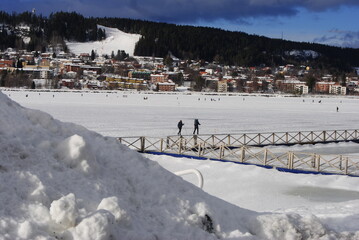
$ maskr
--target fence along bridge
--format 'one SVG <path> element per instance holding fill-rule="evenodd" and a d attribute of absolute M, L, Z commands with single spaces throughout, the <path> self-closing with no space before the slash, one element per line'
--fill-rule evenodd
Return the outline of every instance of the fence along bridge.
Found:
<path fill-rule="evenodd" d="M 340 174 L 354 176 L 359 176 L 359 156 L 329 155 L 301 152 L 290 151 L 286 152 L 279 152 L 273 149 L 264 148 L 265 146 L 274 145 L 287 145 L 324 143 L 353 141 L 359 143 L 359 130 L 330 130 L 328 131 L 313 131 L 291 132 L 267 133 L 224 134 L 200 135 L 168 136 L 164 138 L 156 137 L 119 137 L 120 142 L 137 151 L 144 153 L 176 155 L 223 161 L 228 161 L 245 164 L 250 164 L 273 168 L 284 171 L 330 174 Z"/>

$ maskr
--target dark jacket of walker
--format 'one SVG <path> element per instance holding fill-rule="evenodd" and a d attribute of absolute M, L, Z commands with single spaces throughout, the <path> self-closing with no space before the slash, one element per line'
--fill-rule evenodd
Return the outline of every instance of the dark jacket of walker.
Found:
<path fill-rule="evenodd" d="M 200 125 L 201 125 L 198 120 L 199 119 L 195 119 L 194 124 L 197 128 L 199 124 Z"/>

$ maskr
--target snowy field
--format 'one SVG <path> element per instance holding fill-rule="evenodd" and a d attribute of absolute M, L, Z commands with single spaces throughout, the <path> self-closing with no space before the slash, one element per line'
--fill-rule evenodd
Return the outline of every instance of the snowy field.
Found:
<path fill-rule="evenodd" d="M 194 168 L 201 171 L 204 177 L 204 191 L 218 198 L 213 200 L 209 196 L 200 194 L 195 190 L 185 190 L 187 185 L 168 179 L 169 183 L 177 183 L 170 188 L 162 182 L 158 182 L 157 178 L 164 179 L 162 173 L 152 177 L 151 171 L 143 175 L 150 175 L 146 181 L 161 185 L 143 193 L 151 195 L 145 199 L 155 206 L 153 211 L 159 211 L 156 220 L 147 216 L 142 222 L 145 226 L 141 233 L 129 235 L 126 227 L 131 221 L 124 216 L 131 215 L 131 207 L 123 207 L 126 211 L 116 208 L 118 221 L 122 224 L 120 230 L 128 234 L 122 239 L 208 239 L 208 236 L 170 222 L 165 223 L 158 219 L 169 217 L 152 201 L 151 196 L 160 199 L 163 208 L 174 207 L 169 202 L 181 202 L 177 213 L 172 208 L 171 217 L 182 223 L 182 219 L 189 211 L 197 215 L 186 220 L 185 226 L 198 223 L 205 212 L 210 212 L 212 217 L 217 217 L 214 238 L 237 239 L 359 239 L 359 178 L 333 175 L 329 176 L 283 173 L 275 170 L 237 164 L 161 156 L 145 155 L 171 172 Z M 115 137 L 126 136 L 160 136 L 175 135 L 177 131 L 177 123 L 181 118 L 184 123 L 183 134 L 190 134 L 193 130 L 193 119 L 198 118 L 201 124 L 200 134 L 220 133 L 271 132 L 322 130 L 357 129 L 359 120 L 358 98 L 273 97 L 253 96 L 219 96 L 201 95 L 128 93 L 124 92 L 45 92 L 11 91 L 3 89 L 2 93 L 25 107 L 43 111 L 62 121 L 76 123 L 105 136 Z M 90 207 L 81 202 L 77 216 L 65 214 L 62 218 L 66 218 L 66 226 L 50 225 L 59 232 L 66 230 L 61 236 L 69 239 L 84 235 L 94 219 L 85 217 Z M 71 153 L 76 146 L 86 143 L 95 144 L 88 133 L 81 129 L 85 140 L 75 137 L 65 140 L 73 144 L 63 145 L 52 150 L 52 136 L 48 142 L 39 145 L 53 156 L 63 158 L 71 165 Z M 294 146 L 286 149 L 302 150 L 325 153 L 359 155 L 359 145 L 354 143 L 335 144 L 308 146 Z M 98 156 L 116 156 L 124 160 L 130 156 L 130 162 L 134 163 L 135 154 L 123 148 L 119 154 L 111 152 L 110 148 L 99 140 L 98 146 L 90 151 Z M 27 219 L 15 232 L 12 236 L 28 236 L 35 236 L 34 226 L 44 231 L 35 221 Z M 51 207 L 48 218 L 53 218 L 56 223 L 61 222 L 61 216 L 57 222 L 55 211 L 62 211 L 61 202 L 76 203 L 73 196 L 64 194 L 63 198 L 57 193 L 58 200 Z M 12 123 L 10 118 L 9 122 L 2 120 L 0 135 L 11 128 L 11 124 L 23 126 L 16 121 Z M 110 194 L 119 190 L 108 187 L 95 193 L 97 201 L 101 200 L 100 193 Z M 2 218 L 0 224 L 0 234 L 13 226 Z M 114 207 L 113 199 L 103 198 L 103 205 L 106 210 Z M 40 120 L 45 126 L 51 120 L 31 114 L 30 121 Z M 128 180 L 134 174 L 144 174 L 139 170 L 128 170 Z M 74 168 L 91 169 L 93 165 L 82 163 Z M 38 200 L 44 194 L 40 187 L 33 198 Z M 136 231 L 138 224 L 134 223 L 138 218 L 132 217 L 132 230 Z M 83 199 L 91 193 L 81 192 L 75 196 Z M 157 214 L 146 208 L 143 208 L 141 214 Z M 196 184 L 196 179 L 186 175 L 185 180 Z M 166 225 L 167 230 L 159 230 L 158 222 Z M 131 201 L 140 201 L 137 190 L 135 195 Z M 220 198 L 240 208 L 221 203 Z M 204 203 L 194 205 L 198 199 L 203 199 Z M 30 214 L 38 214 L 34 205 Z M 25 128 L 27 133 L 36 132 L 30 128 Z M 103 154 L 100 148 L 106 149 L 110 153 Z M 111 169 L 108 180 L 115 176 Z M 150 230 L 148 222 L 152 222 L 154 229 Z M 32 185 L 39 181 L 33 177 Z M 118 169 L 124 175 L 126 170 Z M 119 204 L 126 204 L 120 198 Z M 25 141 L 18 137 L 15 141 Z M 54 169 L 64 169 L 60 165 Z M 67 185 L 63 183 L 62 188 L 66 189 Z M 104 168 L 100 175 L 106 174 Z M 154 235 L 145 235 L 152 231 Z M 56 131 L 61 136 L 66 134 Z M 45 211 L 37 206 L 38 211 Z M 9 236 L 3 239 L 14 239 Z M 50 137 L 43 133 L 42 137 Z M 36 147 L 31 147 L 36 153 Z M 137 182 L 142 178 L 137 176 Z M 131 164 L 124 164 L 130 168 Z M 115 147 L 112 141 L 110 146 Z"/>
<path fill-rule="evenodd" d="M 182 120 L 185 124 L 182 131 L 183 135 L 192 134 L 194 118 L 200 119 L 200 134 L 227 133 L 306 131 L 307 130 L 326 130 L 357 129 L 359 121 L 359 99 L 343 98 L 319 98 L 279 97 L 233 96 L 188 95 L 172 94 L 173 95 L 118 92 L 39 92 L 5 91 L 4 93 L 24 106 L 44 111 L 61 120 L 80 124 L 105 136 L 119 137 L 130 136 L 164 136 L 177 134 L 177 121 Z M 336 107 L 339 107 L 339 112 L 336 112 Z"/>

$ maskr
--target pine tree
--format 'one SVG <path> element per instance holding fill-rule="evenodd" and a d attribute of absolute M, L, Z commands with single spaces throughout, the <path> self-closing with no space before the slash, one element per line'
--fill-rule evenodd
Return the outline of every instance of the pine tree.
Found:
<path fill-rule="evenodd" d="M 313 92 L 315 90 L 316 78 L 312 75 L 307 75 L 305 79 L 305 81 L 309 89 L 309 92 Z"/>
<path fill-rule="evenodd" d="M 167 55 L 165 59 L 164 60 L 164 64 L 168 67 L 172 67 L 173 63 L 173 59 L 169 56 L 171 55 Z"/>

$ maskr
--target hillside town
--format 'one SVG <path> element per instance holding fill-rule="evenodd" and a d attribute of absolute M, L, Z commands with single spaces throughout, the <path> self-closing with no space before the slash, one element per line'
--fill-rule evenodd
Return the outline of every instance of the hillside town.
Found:
<path fill-rule="evenodd" d="M 359 87 L 358 70 L 353 69 L 353 73 L 347 74 L 334 75 L 324 70 L 313 69 L 309 66 L 288 64 L 284 66 L 259 66 L 253 67 L 227 66 L 212 62 L 207 62 L 198 60 L 184 61 L 168 54 L 167 58 L 131 56 L 120 50 L 116 54 L 98 56 L 97 52 L 83 53 L 77 55 L 60 51 L 46 51 L 42 52 L 36 51 L 28 52 L 24 50 L 20 51 L 10 48 L 0 53 L 0 86 L 10 88 L 47 89 L 80 89 L 158 91 L 191 91 L 214 92 L 273 93 L 287 93 L 300 95 L 312 93 L 316 94 L 359 95 Z"/>

